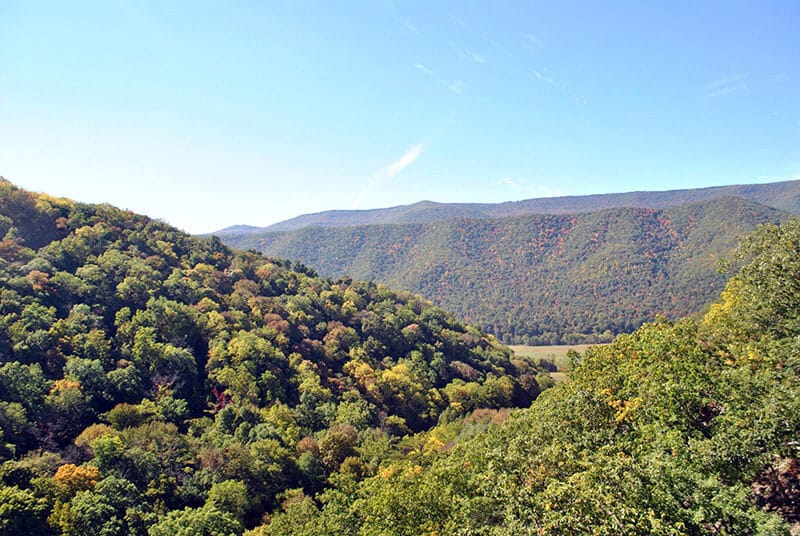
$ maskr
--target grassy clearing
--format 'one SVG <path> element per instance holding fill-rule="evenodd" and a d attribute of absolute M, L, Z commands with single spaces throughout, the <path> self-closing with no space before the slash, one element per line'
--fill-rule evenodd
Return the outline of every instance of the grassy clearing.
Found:
<path fill-rule="evenodd" d="M 553 380 L 555 383 L 559 383 L 565 380 L 568 374 L 569 373 L 563 372 L 550 372 L 549 375 Z"/>
<path fill-rule="evenodd" d="M 563 378 L 562 372 L 568 371 L 569 365 L 569 359 L 567 355 L 568 350 L 574 350 L 579 353 L 583 353 L 590 345 L 582 344 L 580 345 L 561 345 L 539 346 L 513 345 L 509 346 L 514 352 L 516 356 L 530 359 L 537 364 L 553 364 L 559 372 L 551 372 L 551 376 L 555 379 L 557 374 L 559 379 Z"/>

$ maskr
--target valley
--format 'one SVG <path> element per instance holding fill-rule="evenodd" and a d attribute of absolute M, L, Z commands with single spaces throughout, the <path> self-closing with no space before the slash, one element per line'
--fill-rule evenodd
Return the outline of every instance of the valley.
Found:
<path fill-rule="evenodd" d="M 0 0 L 0 536 L 800 536 L 800 121 L 799 2 L 483 1 L 125 1 Z"/>
<path fill-rule="evenodd" d="M 728 244 L 705 222 L 724 220 L 734 227 L 744 214 L 766 221 L 729 253 L 736 271 L 704 313 L 672 321 L 663 316 L 603 345 L 504 346 L 498 339 L 413 293 L 351 278 L 325 279 L 301 263 L 228 248 L 217 238 L 196 238 L 151 218 L 126 211 L 28 192 L 0 180 L 0 534 L 147 536 L 189 535 L 306 536 L 325 534 L 504 534 L 531 530 L 549 534 L 791 533 L 800 521 L 796 437 L 800 429 L 798 373 L 800 220 L 739 199 L 665 211 L 622 209 L 586 216 L 608 225 L 606 247 L 642 235 L 639 245 L 676 242 L 686 266 L 699 255 L 687 243 Z M 571 217 L 518 220 L 549 223 L 541 237 L 553 255 L 580 248 L 581 223 Z M 468 230 L 459 247 L 480 243 L 483 229 L 457 220 L 446 224 L 449 231 Z M 622 250 L 584 249 L 584 258 L 624 259 Z M 651 259 L 659 250 L 643 249 L 640 262 Z"/>
<path fill-rule="evenodd" d="M 565 380 L 569 371 L 576 366 L 579 361 L 580 356 L 589 348 L 595 345 L 582 344 L 578 345 L 541 345 L 537 346 L 515 345 L 509 345 L 509 348 L 514 352 L 515 356 L 531 360 L 537 366 L 548 372 L 553 381 L 557 383 Z"/>

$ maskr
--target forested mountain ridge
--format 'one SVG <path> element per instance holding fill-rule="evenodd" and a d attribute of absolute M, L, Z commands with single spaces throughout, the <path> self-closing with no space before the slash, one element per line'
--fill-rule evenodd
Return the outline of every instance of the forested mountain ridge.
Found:
<path fill-rule="evenodd" d="M 800 532 L 800 354 L 800 220 L 792 219 L 781 227 L 767 225 L 743 242 L 737 253 L 749 261 L 727 285 L 721 297 L 703 318 L 647 324 L 631 335 L 621 335 L 610 345 L 589 349 L 567 381 L 543 393 L 530 408 L 513 412 L 507 421 L 425 458 L 407 458 L 384 465 L 375 477 L 337 483 L 336 488 L 314 498 L 298 492 L 283 504 L 283 512 L 253 532 L 253 536 L 381 535 L 602 535 L 788 535 Z"/>
<path fill-rule="evenodd" d="M 428 201 L 388 208 L 367 210 L 335 210 L 303 215 L 262 228 L 244 225 L 230 227 L 213 233 L 222 237 L 265 232 L 285 232 L 307 227 L 344 227 L 348 226 L 407 223 L 428 223 L 456 218 L 498 218 L 534 214 L 571 214 L 626 207 L 654 208 L 659 209 L 728 197 L 737 197 L 796 214 L 800 213 L 800 179 L 764 184 L 735 185 L 665 191 L 642 191 L 621 193 L 540 198 L 492 204 L 486 203 L 439 203 Z"/>
<path fill-rule="evenodd" d="M 217 238 L 198 239 L 157 221 L 106 205 L 92 205 L 31 193 L 0 180 L 0 534 L 118 535 L 235 534 L 258 524 L 295 488 L 312 495 L 338 480 L 375 474 L 383 460 L 422 446 L 412 434 L 455 421 L 479 409 L 528 406 L 547 377 L 486 334 L 412 294 L 361 281 L 321 279 L 304 266 L 227 248 Z M 489 425 L 479 420 L 458 428 L 467 432 Z"/>
<path fill-rule="evenodd" d="M 259 233 L 223 237 L 227 243 L 244 248 L 253 248 L 279 257 L 297 259 L 330 276 L 346 275 L 378 281 L 421 294 L 441 306 L 491 331 L 505 343 L 542 344 L 609 341 L 614 334 L 630 331 L 661 313 L 672 319 L 697 312 L 721 290 L 726 277 L 718 272 L 718 261 L 732 250 L 738 238 L 762 223 L 779 221 L 789 214 L 739 198 L 723 198 L 665 209 L 621 208 L 574 214 L 543 214 L 487 219 L 455 219 L 423 224 L 404 224 L 343 227 L 309 227 L 285 233 Z"/>

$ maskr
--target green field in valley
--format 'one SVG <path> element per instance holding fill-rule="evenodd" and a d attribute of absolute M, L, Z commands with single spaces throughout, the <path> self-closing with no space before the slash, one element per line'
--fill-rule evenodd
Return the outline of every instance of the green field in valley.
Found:
<path fill-rule="evenodd" d="M 544 365 L 546 368 L 553 367 L 549 374 L 556 382 L 563 381 L 570 366 L 570 360 L 567 354 L 570 349 L 582 354 L 586 349 L 593 345 L 583 344 L 578 345 L 546 345 L 540 346 L 518 345 L 509 345 L 516 356 L 530 359 L 538 365 Z"/>

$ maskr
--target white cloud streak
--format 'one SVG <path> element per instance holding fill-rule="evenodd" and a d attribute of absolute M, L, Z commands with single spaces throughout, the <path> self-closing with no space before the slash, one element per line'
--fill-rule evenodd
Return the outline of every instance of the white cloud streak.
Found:
<path fill-rule="evenodd" d="M 375 173 L 354 199 L 351 208 L 358 209 L 374 190 L 394 178 L 414 163 L 424 152 L 426 148 L 425 144 L 421 143 L 417 143 L 409 147 L 401 157 L 380 169 Z"/>
<path fill-rule="evenodd" d="M 457 94 L 461 94 L 465 89 L 469 87 L 469 84 L 459 80 L 455 80 L 448 87 L 449 90 Z"/>
<path fill-rule="evenodd" d="M 481 64 L 485 64 L 487 61 L 485 57 L 479 54 L 469 51 L 471 50 L 466 50 L 465 52 L 468 57 L 473 61 L 476 63 Z"/>
<path fill-rule="evenodd" d="M 422 72 L 428 76 L 434 78 L 438 80 L 438 78 L 434 71 L 423 64 L 419 63 L 415 63 L 413 66 L 418 70 Z"/>
<path fill-rule="evenodd" d="M 460 80 L 448 81 L 440 76 L 433 70 L 421 63 L 417 62 L 412 66 L 439 84 L 445 87 L 452 92 L 456 94 L 460 94 L 470 85 Z"/>
<path fill-rule="evenodd" d="M 411 146 L 399 159 L 385 167 L 379 174 L 389 178 L 393 178 L 398 174 L 416 161 L 423 152 L 426 147 L 420 143 Z"/>
<path fill-rule="evenodd" d="M 400 23 L 410 32 L 415 34 L 419 34 L 420 32 L 418 28 L 418 27 L 411 23 L 409 19 L 405 19 L 397 17 L 396 16 L 396 20 Z"/>
<path fill-rule="evenodd" d="M 492 46 L 494 49 L 500 52 L 507 57 L 513 57 L 513 55 L 506 47 L 496 40 L 490 37 L 483 35 L 482 39 Z"/>
<path fill-rule="evenodd" d="M 738 92 L 748 90 L 748 85 L 747 83 L 751 76 L 749 73 L 732 76 L 718 79 L 703 86 L 708 97 L 718 97 L 732 94 Z"/>
<path fill-rule="evenodd" d="M 542 43 L 541 39 L 535 35 L 530 33 L 523 33 L 522 36 L 523 43 L 523 47 L 530 51 L 534 52 L 538 51 Z"/>
<path fill-rule="evenodd" d="M 553 78 L 550 76 L 546 74 L 548 68 L 544 68 L 544 73 L 537 70 L 534 70 L 533 73 L 536 77 L 539 80 L 546 83 L 553 83 Z"/>
<path fill-rule="evenodd" d="M 553 86 L 556 89 L 563 94 L 572 98 L 577 104 L 586 106 L 587 100 L 584 96 L 577 93 L 558 81 L 557 81 L 549 74 L 547 66 L 542 69 L 540 70 L 533 70 L 532 73 L 536 78 L 536 79 L 545 84 Z"/>
<path fill-rule="evenodd" d="M 462 49 L 451 42 L 450 47 L 451 49 L 459 58 L 479 64 L 484 64 L 488 61 L 485 55 L 474 52 L 468 49 Z"/>

